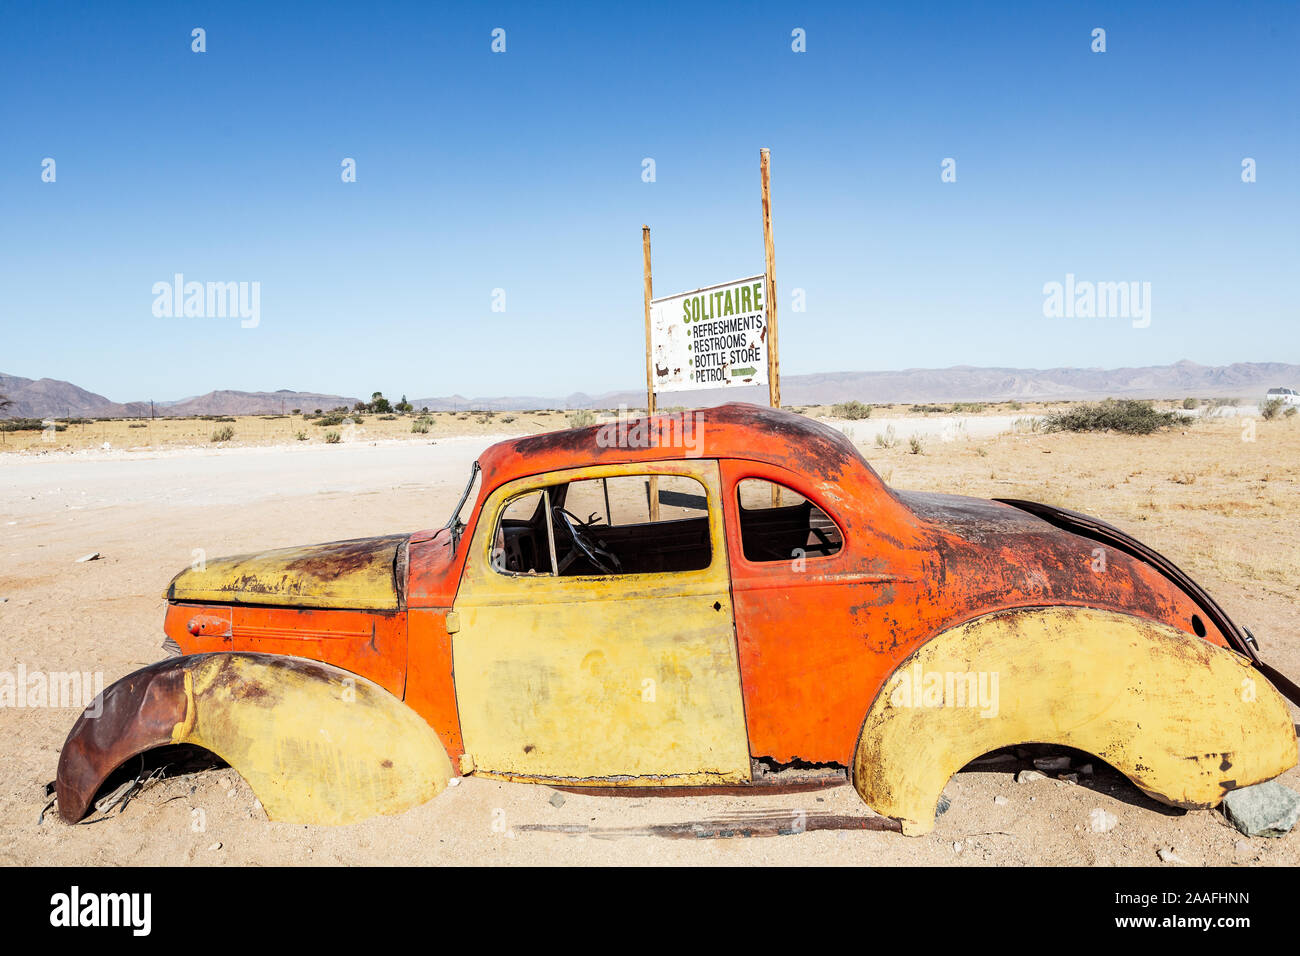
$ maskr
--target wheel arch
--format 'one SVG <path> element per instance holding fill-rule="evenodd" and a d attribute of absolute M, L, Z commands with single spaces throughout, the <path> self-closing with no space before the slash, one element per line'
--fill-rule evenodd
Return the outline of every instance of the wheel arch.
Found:
<path fill-rule="evenodd" d="M 1231 789 L 1270 779 L 1297 763 L 1296 735 L 1286 705 L 1277 691 L 1245 658 L 1167 625 L 1115 611 L 1076 607 L 1037 607 L 991 613 L 938 633 L 901 662 L 885 682 L 865 716 L 850 771 L 855 788 L 871 809 L 901 821 L 906 834 L 920 835 L 933 829 L 938 798 L 951 776 L 979 755 L 1003 747 L 1029 743 L 1053 744 L 1086 751 L 1111 764 L 1151 798 L 1186 808 L 1214 807 Z"/>
<path fill-rule="evenodd" d="M 161 747 L 186 743 L 215 753 L 248 782 L 271 819 L 297 823 L 338 824 L 401 811 L 424 802 L 446 788 L 451 775 L 450 759 L 434 731 L 421 717 L 385 689 L 363 677 L 326 664 L 293 657 L 248 653 L 214 653 L 172 658 L 141 669 L 107 687 L 74 724 L 60 754 L 56 784 L 60 816 L 70 823 L 83 819 L 103 782 L 128 759 Z"/>

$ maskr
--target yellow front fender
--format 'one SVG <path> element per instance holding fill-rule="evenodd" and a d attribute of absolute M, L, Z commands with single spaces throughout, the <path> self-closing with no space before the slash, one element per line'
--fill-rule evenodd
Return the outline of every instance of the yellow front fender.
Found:
<path fill-rule="evenodd" d="M 367 679 L 316 661 L 264 654 L 224 653 L 175 658 L 147 667 L 110 686 L 75 725 L 61 753 L 57 780 L 60 814 L 71 823 L 82 818 L 104 780 L 129 757 L 164 745 L 189 744 L 207 749 L 223 759 L 249 783 L 271 819 L 295 823 L 344 824 L 376 815 L 397 813 L 424 802 L 446 789 L 451 773 L 450 759 L 432 728 L 399 699 Z"/>
<path fill-rule="evenodd" d="M 1166 625 L 1110 611 L 1060 607 L 1002 611 L 945 631 L 926 643 L 898 668 L 871 706 L 862 729 L 853 766 L 853 785 L 873 811 L 901 820 L 905 834 L 918 835 L 933 829 L 939 795 L 951 776 L 974 758 L 997 748 L 1028 743 L 1056 744 L 1089 752 L 1108 762 L 1150 796 L 1178 807 L 1214 807 L 1229 790 L 1270 779 L 1297 764 L 1297 741 L 1283 697 L 1243 657 Z"/>

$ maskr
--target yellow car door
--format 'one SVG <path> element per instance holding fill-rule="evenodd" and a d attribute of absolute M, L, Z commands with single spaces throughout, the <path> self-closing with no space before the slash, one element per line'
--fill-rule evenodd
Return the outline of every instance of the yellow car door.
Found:
<path fill-rule="evenodd" d="M 748 781 L 750 769 L 716 460 L 689 460 L 572 469 L 511 481 L 488 496 L 476 525 L 454 607 L 453 664 L 459 715 L 466 748 L 476 773 L 526 780 L 581 782 L 588 785 L 691 785 Z M 670 497 L 662 509 L 648 509 L 646 520 L 622 521 L 608 489 L 619 481 L 643 488 L 642 499 L 674 482 L 698 489 L 698 495 L 678 495 L 698 510 L 677 518 Z M 576 508 L 576 490 L 595 488 L 604 494 L 604 516 L 597 497 L 587 527 L 581 515 L 563 515 Z M 573 534 L 605 557 L 585 558 Z"/>

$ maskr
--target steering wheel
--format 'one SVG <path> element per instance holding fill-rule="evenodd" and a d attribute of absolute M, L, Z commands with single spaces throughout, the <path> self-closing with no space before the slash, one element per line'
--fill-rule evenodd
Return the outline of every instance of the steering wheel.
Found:
<path fill-rule="evenodd" d="M 554 507 L 552 511 L 555 527 L 565 529 L 572 547 L 559 562 L 556 574 L 563 573 L 579 556 L 583 557 L 602 573 L 607 574 L 622 573 L 621 563 L 616 555 L 600 545 L 587 534 L 588 525 L 575 515 L 560 507 Z"/>

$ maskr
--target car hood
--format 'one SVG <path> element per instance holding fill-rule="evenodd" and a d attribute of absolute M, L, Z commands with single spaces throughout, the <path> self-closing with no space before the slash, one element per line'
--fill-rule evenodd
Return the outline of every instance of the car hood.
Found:
<path fill-rule="evenodd" d="M 208 560 L 177 574 L 167 589 L 166 598 L 176 602 L 267 605 L 313 608 L 339 608 L 373 610 L 397 610 L 403 607 L 408 534 L 339 541 Z"/>

